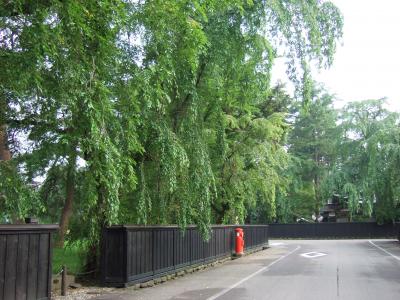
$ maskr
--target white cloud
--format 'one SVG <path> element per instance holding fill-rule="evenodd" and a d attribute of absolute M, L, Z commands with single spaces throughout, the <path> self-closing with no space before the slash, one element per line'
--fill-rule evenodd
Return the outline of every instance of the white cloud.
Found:
<path fill-rule="evenodd" d="M 400 52 L 400 1 L 392 0 L 383 0 L 379 1 L 367 0 L 331 0 L 334 4 L 338 6 L 344 17 L 344 32 L 343 45 L 338 47 L 333 66 L 329 69 L 314 73 L 314 78 L 318 81 L 323 83 L 330 92 L 336 94 L 341 103 L 352 101 L 387 97 L 390 109 L 400 111 L 400 86 L 399 82 L 400 62 L 399 56 Z M 273 80 L 281 79 L 287 81 L 282 69 L 282 65 L 279 61 L 274 70 Z"/>

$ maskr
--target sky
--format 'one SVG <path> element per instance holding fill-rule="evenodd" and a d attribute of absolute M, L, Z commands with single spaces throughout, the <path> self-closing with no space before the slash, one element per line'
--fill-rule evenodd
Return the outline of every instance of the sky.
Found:
<path fill-rule="evenodd" d="M 338 45 L 333 64 L 328 70 L 314 71 L 314 79 L 322 83 L 329 92 L 336 95 L 337 100 L 334 106 L 339 107 L 343 106 L 346 102 L 381 98 L 386 97 L 388 102 L 388 109 L 400 112 L 400 0 L 331 0 L 340 10 L 344 17 L 343 39 Z M 286 82 L 287 78 L 284 73 L 282 63 L 278 61 L 273 71 L 273 81 L 280 80 Z"/>

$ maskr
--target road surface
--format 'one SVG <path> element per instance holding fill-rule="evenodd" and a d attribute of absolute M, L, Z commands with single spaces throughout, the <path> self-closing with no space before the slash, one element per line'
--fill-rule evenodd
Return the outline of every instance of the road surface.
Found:
<path fill-rule="evenodd" d="M 211 269 L 195 273 L 149 288 L 137 290 L 129 289 L 122 289 L 113 294 L 103 295 L 95 299 L 99 300 L 231 300 L 272 299 L 277 300 L 312 299 L 325 300 L 332 299 L 365 300 L 370 299 L 389 300 L 400 299 L 400 242 L 393 240 L 279 240 L 270 241 L 271 248 L 226 263 Z"/>

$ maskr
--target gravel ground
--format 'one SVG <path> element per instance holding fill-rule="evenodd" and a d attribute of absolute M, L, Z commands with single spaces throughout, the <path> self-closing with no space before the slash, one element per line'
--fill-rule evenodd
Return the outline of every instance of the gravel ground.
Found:
<path fill-rule="evenodd" d="M 60 296 L 60 291 L 56 291 L 58 292 L 52 294 L 52 299 L 55 300 L 82 300 L 91 299 L 98 296 L 110 293 L 116 290 L 114 288 L 92 287 L 80 287 L 82 288 L 73 289 L 69 288 L 67 291 L 67 296 Z"/>

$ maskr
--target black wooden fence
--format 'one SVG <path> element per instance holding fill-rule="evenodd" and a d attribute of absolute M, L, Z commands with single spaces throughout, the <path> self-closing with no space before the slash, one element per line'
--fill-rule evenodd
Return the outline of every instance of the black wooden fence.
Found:
<path fill-rule="evenodd" d="M 103 284 L 122 286 L 144 281 L 178 271 L 183 268 L 199 264 L 204 264 L 225 257 L 231 256 L 234 250 L 234 229 L 240 227 L 244 229 L 245 249 L 260 247 L 268 243 L 268 225 L 253 226 L 249 225 L 239 226 L 211 226 L 211 238 L 205 242 L 196 228 L 189 226 L 184 233 L 177 226 L 156 226 L 146 227 L 125 225 L 127 226 L 112 226 L 105 229 L 103 234 L 101 270 Z"/>
<path fill-rule="evenodd" d="M 0 300 L 51 299 L 51 282 L 52 270 L 51 266 L 52 248 L 52 233 L 56 231 L 58 227 L 57 225 L 0 225 Z"/>
<path fill-rule="evenodd" d="M 399 232 L 399 224 L 391 224 L 379 225 L 373 222 L 353 222 L 349 223 L 308 223 L 286 224 L 270 224 L 269 228 L 270 238 L 309 238 L 313 239 L 334 238 L 394 238 L 398 236 Z"/>

